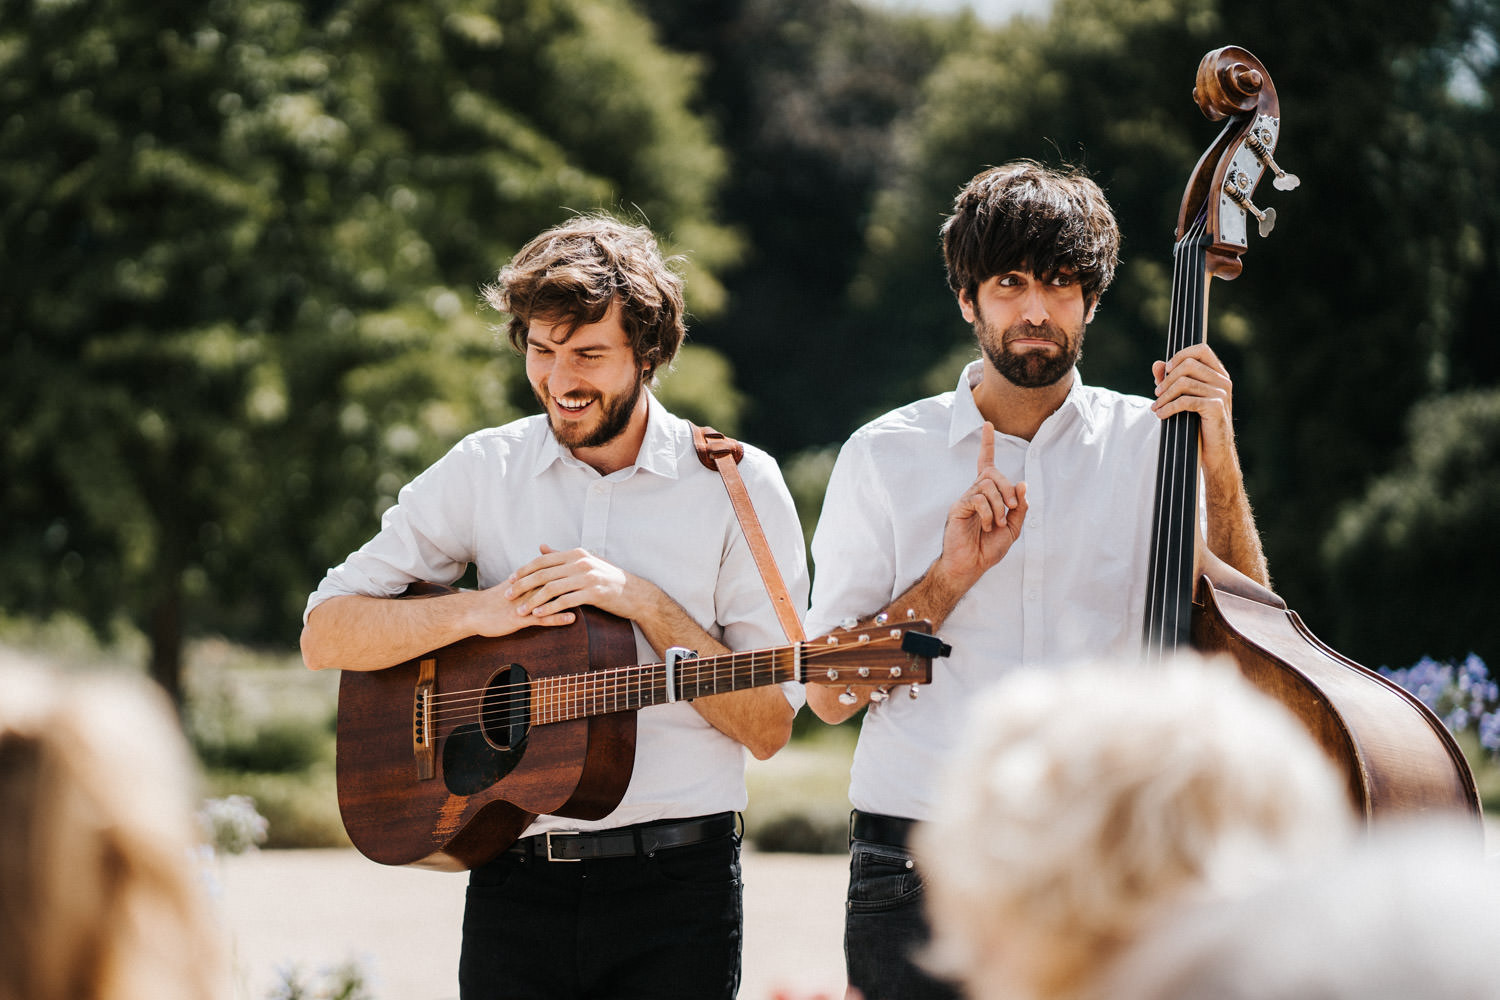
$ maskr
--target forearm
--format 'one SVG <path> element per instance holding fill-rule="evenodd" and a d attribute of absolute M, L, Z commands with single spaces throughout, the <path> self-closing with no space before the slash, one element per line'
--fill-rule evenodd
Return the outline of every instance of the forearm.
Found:
<path fill-rule="evenodd" d="M 1263 586 L 1270 586 L 1269 570 L 1246 490 L 1236 460 L 1230 468 L 1216 476 L 1212 474 L 1206 477 L 1207 495 L 1207 544 L 1210 550 L 1226 563 Z"/>
<path fill-rule="evenodd" d="M 317 606 L 310 614 L 300 637 L 303 660 L 310 669 L 374 670 L 392 666 L 476 633 L 471 618 L 472 594 L 458 593 L 418 599 L 393 599 L 354 595 L 336 596 Z"/>
<path fill-rule="evenodd" d="M 766 759 L 783 747 L 790 737 L 794 711 L 779 687 L 771 686 L 695 698 L 690 703 L 703 718 L 721 732 L 747 747 L 757 759 Z M 715 656 L 730 653 L 730 649 L 711 636 L 678 604 L 652 583 L 635 578 L 637 607 L 633 619 L 655 652 L 664 658 L 668 647 L 683 646 L 702 656 Z"/>
<path fill-rule="evenodd" d="M 791 735 L 794 712 L 785 695 L 778 686 L 773 685 L 697 698 L 690 702 L 703 718 L 721 732 L 747 747 L 756 758 L 762 760 L 769 758 L 785 746 Z"/>

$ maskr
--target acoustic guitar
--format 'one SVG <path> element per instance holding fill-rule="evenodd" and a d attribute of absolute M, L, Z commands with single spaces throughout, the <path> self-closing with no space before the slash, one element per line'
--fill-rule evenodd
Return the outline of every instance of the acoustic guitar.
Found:
<path fill-rule="evenodd" d="M 388 669 L 342 673 L 337 711 L 337 793 L 344 825 L 356 849 L 375 862 L 447 870 L 474 868 L 508 848 L 539 813 L 589 820 L 605 817 L 618 805 L 629 783 L 634 759 L 636 711 L 640 708 L 786 682 L 854 687 L 928 684 L 932 658 L 949 655 L 950 647 L 926 632 L 931 623 L 915 620 L 895 625 L 882 616 L 791 645 L 702 657 L 672 650 L 664 663 L 637 664 L 633 628 L 627 620 L 584 606 L 571 626 L 530 628 L 501 638 L 470 637 Z"/>

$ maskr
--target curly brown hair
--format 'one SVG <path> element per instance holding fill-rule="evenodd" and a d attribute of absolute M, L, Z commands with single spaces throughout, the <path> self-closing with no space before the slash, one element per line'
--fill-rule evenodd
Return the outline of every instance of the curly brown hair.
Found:
<path fill-rule="evenodd" d="M 1033 160 L 1019 160 L 983 171 L 968 182 L 955 198 L 953 212 L 940 229 L 949 286 L 955 294 L 976 292 L 979 284 L 993 275 L 1025 270 L 1044 280 L 1065 269 L 1078 277 L 1086 304 L 1095 302 L 1113 280 L 1118 257 L 1120 234 L 1111 209 L 1099 185 L 1075 168 L 1051 169 Z"/>
<path fill-rule="evenodd" d="M 654 235 L 646 227 L 629 225 L 602 214 L 577 217 L 535 236 L 499 273 L 497 280 L 481 289 L 484 300 L 497 311 L 508 314 L 507 335 L 514 348 L 524 354 L 529 324 L 534 320 L 566 325 L 569 336 L 580 327 L 601 321 L 615 302 L 620 304 L 621 323 L 646 379 L 673 360 L 686 334 L 681 276 L 672 268 L 678 258 L 664 259 Z"/>

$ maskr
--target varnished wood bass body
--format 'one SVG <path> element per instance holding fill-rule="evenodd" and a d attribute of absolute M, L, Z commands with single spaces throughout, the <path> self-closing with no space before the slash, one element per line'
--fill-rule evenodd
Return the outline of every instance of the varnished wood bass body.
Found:
<path fill-rule="evenodd" d="M 1259 601 L 1218 590 L 1205 575 L 1200 581 L 1192 619 L 1192 646 L 1206 653 L 1228 653 L 1251 683 L 1293 711 L 1346 777 L 1351 805 L 1367 821 L 1397 815 L 1458 811 L 1478 818 L 1482 811 L 1474 780 L 1464 755 L 1442 722 L 1412 694 L 1327 646 L 1309 630 L 1298 615 L 1283 604 Z"/>
<path fill-rule="evenodd" d="M 1477 818 L 1482 814 L 1473 775 L 1458 745 L 1440 719 L 1413 695 L 1322 643 L 1280 597 L 1222 563 L 1197 539 L 1199 418 L 1189 412 L 1171 415 L 1163 423 L 1144 640 L 1148 660 L 1186 644 L 1206 653 L 1226 652 L 1255 686 L 1291 709 L 1346 776 L 1351 804 L 1367 821 L 1402 814 L 1455 813 Z M 1232 279 L 1240 273 L 1252 215 L 1263 237 L 1275 226 L 1275 210 L 1257 208 L 1251 199 L 1264 172 L 1273 171 L 1277 190 L 1292 190 L 1300 183 L 1272 157 L 1281 129 L 1280 106 L 1267 69 L 1245 49 L 1229 46 L 1207 53 L 1197 71 L 1193 98 L 1208 118 L 1227 121 L 1218 138 L 1203 154 L 1189 181 L 1179 213 L 1167 355 L 1206 340 L 1208 288 L 1212 277 Z"/>

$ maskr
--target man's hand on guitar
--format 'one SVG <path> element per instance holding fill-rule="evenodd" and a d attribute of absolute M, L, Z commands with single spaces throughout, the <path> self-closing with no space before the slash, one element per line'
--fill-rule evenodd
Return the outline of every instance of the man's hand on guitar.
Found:
<path fill-rule="evenodd" d="M 586 604 L 631 620 L 642 618 L 649 595 L 643 594 L 645 582 L 582 548 L 559 552 L 544 544 L 540 548 L 541 555 L 512 573 L 504 585 L 504 597 L 516 602 L 518 614 L 543 619 Z"/>
<path fill-rule="evenodd" d="M 468 612 L 473 634 L 489 637 L 501 637 L 531 626 L 564 626 L 572 623 L 577 616 L 570 610 L 542 613 L 528 607 L 525 600 L 512 597 L 508 584 L 503 584 L 474 592 L 469 597 L 474 603 Z"/>

